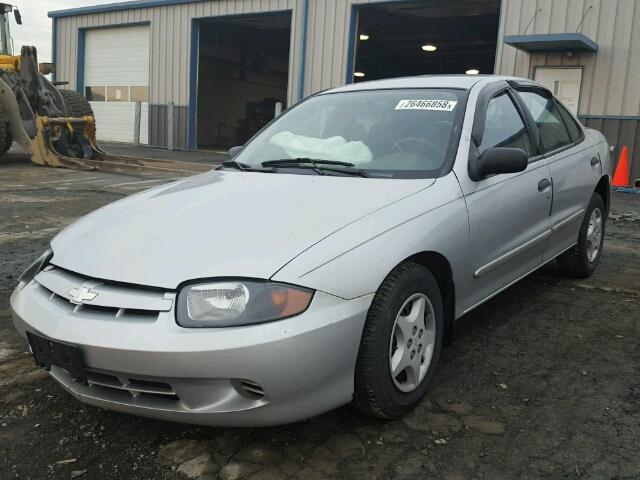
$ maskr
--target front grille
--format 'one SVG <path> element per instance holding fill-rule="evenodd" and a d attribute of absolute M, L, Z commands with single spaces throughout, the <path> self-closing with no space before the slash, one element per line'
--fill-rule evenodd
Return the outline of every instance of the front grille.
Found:
<path fill-rule="evenodd" d="M 79 396 L 113 404 L 141 408 L 148 412 L 156 411 L 175 412 L 220 412 L 241 411 L 269 404 L 269 400 L 262 387 L 257 382 L 241 379 L 219 378 L 185 378 L 145 376 L 132 373 L 125 373 L 89 366 L 85 368 L 87 383 L 80 383 L 72 378 L 66 370 L 52 366 L 51 375 L 59 382 Z"/>
<path fill-rule="evenodd" d="M 91 314 L 95 316 L 106 318 L 114 318 L 124 320 L 131 320 L 154 321 L 158 318 L 160 312 L 152 310 L 134 309 L 123 308 L 85 304 L 75 304 L 52 291 L 42 285 L 39 286 L 49 295 L 49 299 L 61 308 L 66 310 L 70 313 L 76 313 Z"/>
<path fill-rule="evenodd" d="M 156 321 L 161 312 L 171 310 L 173 303 L 173 294 L 169 294 L 139 287 L 125 287 L 98 280 L 91 280 L 61 269 L 50 266 L 37 275 L 35 279 L 40 288 L 40 292 L 59 308 L 63 309 L 70 314 L 81 314 L 92 318 L 105 319 L 116 319 L 125 321 L 150 322 Z M 85 288 L 96 294 L 92 299 L 79 304 L 73 301 L 71 291 L 80 288 Z"/>
<path fill-rule="evenodd" d="M 86 371 L 87 381 L 90 387 L 101 389 L 107 389 L 128 394 L 131 398 L 152 399 L 164 401 L 178 401 L 180 400 L 170 384 L 163 382 L 117 376 L 90 370 Z"/>

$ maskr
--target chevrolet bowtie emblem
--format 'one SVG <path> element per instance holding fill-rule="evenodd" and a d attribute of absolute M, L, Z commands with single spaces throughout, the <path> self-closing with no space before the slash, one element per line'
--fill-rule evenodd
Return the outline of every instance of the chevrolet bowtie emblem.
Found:
<path fill-rule="evenodd" d="M 97 292 L 93 292 L 90 288 L 84 287 L 78 288 L 72 288 L 68 293 L 71 303 L 78 304 L 78 305 L 83 303 L 92 301 L 98 294 Z"/>

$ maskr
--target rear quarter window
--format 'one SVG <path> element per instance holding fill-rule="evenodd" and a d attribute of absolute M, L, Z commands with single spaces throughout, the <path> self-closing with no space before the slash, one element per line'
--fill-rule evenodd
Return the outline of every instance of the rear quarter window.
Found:
<path fill-rule="evenodd" d="M 569 133 L 570 138 L 572 142 L 577 142 L 582 136 L 582 131 L 575 120 L 565 107 L 558 101 L 556 100 L 556 105 L 566 126 Z"/>

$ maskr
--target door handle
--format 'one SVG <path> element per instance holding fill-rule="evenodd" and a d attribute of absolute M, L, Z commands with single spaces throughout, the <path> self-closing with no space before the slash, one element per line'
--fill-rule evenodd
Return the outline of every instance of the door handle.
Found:
<path fill-rule="evenodd" d="M 552 185 L 551 181 L 549 179 L 545 178 L 538 183 L 538 188 L 539 192 L 544 192 L 548 190 Z"/>
<path fill-rule="evenodd" d="M 600 163 L 600 159 L 597 157 L 592 157 L 590 161 L 591 166 L 595 166 L 599 164 Z"/>

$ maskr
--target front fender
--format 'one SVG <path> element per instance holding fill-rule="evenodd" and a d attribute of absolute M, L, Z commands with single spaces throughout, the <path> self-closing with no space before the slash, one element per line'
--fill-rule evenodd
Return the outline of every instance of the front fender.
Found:
<path fill-rule="evenodd" d="M 468 253 L 469 227 L 466 206 L 456 176 L 452 173 L 436 181 L 433 186 L 401 200 L 359 220 L 328 237 L 288 263 L 273 276 L 272 280 L 300 285 L 347 299 L 351 299 L 376 292 L 382 282 L 392 269 L 408 257 L 424 251 L 435 251 L 445 256 L 451 264 L 455 283 L 458 275 L 463 276 Z"/>

